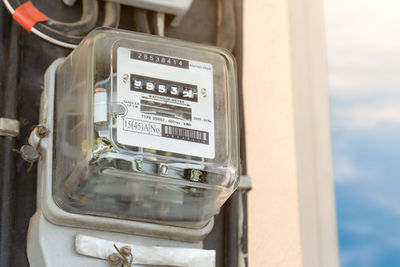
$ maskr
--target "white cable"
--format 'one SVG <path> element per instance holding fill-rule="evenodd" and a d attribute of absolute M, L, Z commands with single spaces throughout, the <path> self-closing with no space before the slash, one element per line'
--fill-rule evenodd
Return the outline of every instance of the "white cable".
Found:
<path fill-rule="evenodd" d="M 158 35 L 164 37 L 165 35 L 165 13 L 157 12 L 156 15 L 156 21 L 157 31 Z"/>
<path fill-rule="evenodd" d="M 15 11 L 12 7 L 8 1 L 9 0 L 3 0 L 3 2 L 4 4 L 11 14 L 13 14 Z"/>
<path fill-rule="evenodd" d="M 75 4 L 76 0 L 63 0 L 64 4 L 69 6 L 73 6 Z"/>
<path fill-rule="evenodd" d="M 49 36 L 44 34 L 36 29 L 34 28 L 32 28 L 31 32 L 43 39 L 44 39 L 56 45 L 61 46 L 66 48 L 70 48 L 72 49 L 77 47 L 77 45 L 75 45 L 68 43 L 60 41 Z"/>

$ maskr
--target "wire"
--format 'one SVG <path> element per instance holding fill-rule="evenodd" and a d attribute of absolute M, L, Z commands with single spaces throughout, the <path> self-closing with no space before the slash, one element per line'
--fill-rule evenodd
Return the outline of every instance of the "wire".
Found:
<path fill-rule="evenodd" d="M 165 13 L 157 12 L 153 15 L 152 23 L 153 21 L 153 27 L 156 35 L 158 35 L 164 37 L 165 35 Z"/>
<path fill-rule="evenodd" d="M 96 25 L 98 17 L 99 9 L 97 0 L 82 0 L 82 15 L 80 20 L 76 22 L 71 23 L 67 23 L 54 20 L 50 20 L 43 23 L 52 29 L 63 33 L 69 35 L 74 35 L 79 36 L 84 35 L 91 31 Z"/>
<path fill-rule="evenodd" d="M 109 27 L 118 28 L 120 19 L 120 4 L 119 4 L 115 2 L 111 2 L 107 1 L 104 6 L 104 12 L 105 12 L 103 24 L 104 27 Z"/>
<path fill-rule="evenodd" d="M 74 48 L 79 44 L 86 34 L 92 30 L 96 25 L 98 17 L 98 4 L 97 0 L 82 0 L 82 15 L 80 21 L 69 23 L 60 22 L 52 19 L 44 22 L 36 22 L 30 31 L 41 38 L 60 46 L 68 48 Z M 119 22 L 120 12 L 120 4 L 105 4 L 105 16 L 103 26 L 117 27 Z M 14 14 L 16 9 L 21 5 L 20 0 L 2 0 L 10 13 Z"/>

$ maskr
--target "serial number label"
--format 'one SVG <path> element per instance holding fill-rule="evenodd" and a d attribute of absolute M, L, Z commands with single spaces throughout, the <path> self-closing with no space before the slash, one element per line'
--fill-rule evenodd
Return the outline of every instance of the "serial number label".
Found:
<path fill-rule="evenodd" d="M 165 80 L 155 78 L 151 77 L 142 76 L 131 74 L 130 77 L 131 90 L 135 91 L 160 95 L 191 101 L 198 102 L 198 90 L 196 85 L 194 85 Z"/>
<path fill-rule="evenodd" d="M 189 69 L 189 61 L 171 57 L 164 56 L 153 54 L 135 51 L 131 51 L 130 55 L 131 59 L 139 60 L 149 62 L 176 67 L 180 68 Z"/>

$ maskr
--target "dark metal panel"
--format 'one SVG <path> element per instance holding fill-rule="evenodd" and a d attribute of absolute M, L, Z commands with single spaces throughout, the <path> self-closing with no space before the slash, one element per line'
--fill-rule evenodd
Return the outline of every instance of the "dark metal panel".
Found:
<path fill-rule="evenodd" d="M 19 120 L 23 123 L 21 129 L 21 135 L 18 139 L 16 148 L 20 148 L 24 144 L 26 144 L 29 133 L 30 134 L 32 127 L 38 123 L 39 112 L 40 96 L 44 86 L 43 76 L 48 66 L 53 62 L 55 58 L 64 57 L 69 53 L 69 51 L 51 44 L 43 41 L 37 37 L 26 32 L 23 32 L 23 55 L 21 69 L 22 76 L 20 81 L 21 95 L 19 106 Z M 29 266 L 27 261 L 26 252 L 26 240 L 30 217 L 33 215 L 36 209 L 36 194 L 37 174 L 36 165 L 28 173 L 29 164 L 18 157 L 16 164 L 15 191 L 15 201 L 14 205 L 15 213 L 12 251 L 13 257 L 11 266 Z"/>
<path fill-rule="evenodd" d="M 13 205 L 15 202 L 15 163 L 16 155 L 11 151 L 15 146 L 15 138 L 0 137 L 0 158 L 1 196 L 1 200 L 0 205 L 1 209 L 0 226 L 0 260 L 1 266 L 6 266 L 10 265 L 12 256 L 10 249 L 10 245 L 12 242 L 14 227 L 14 210 Z M 12 23 L 10 30 L 10 36 L 7 48 L 7 56 L 6 60 L 7 64 L 4 69 L 8 69 L 4 73 L 4 84 L 2 98 L 1 117 L 12 119 L 17 119 L 18 114 L 17 112 L 18 90 L 17 86 L 19 79 L 20 57 L 20 48 L 19 41 L 21 32 L 20 28 L 16 23 Z"/>

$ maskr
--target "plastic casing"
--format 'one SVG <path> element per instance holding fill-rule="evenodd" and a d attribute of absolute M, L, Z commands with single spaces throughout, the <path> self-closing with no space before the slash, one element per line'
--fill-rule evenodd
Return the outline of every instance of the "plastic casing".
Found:
<path fill-rule="evenodd" d="M 203 227 L 219 210 L 222 205 L 237 187 L 239 180 L 239 149 L 236 71 L 235 61 L 232 55 L 224 49 L 177 40 L 119 30 L 102 28 L 92 31 L 58 68 L 56 74 L 54 135 L 53 172 L 53 197 L 57 205 L 64 210 L 72 213 L 102 216 L 130 220 L 136 220 L 195 228 Z M 117 86 L 117 51 L 121 47 L 211 64 L 213 68 L 215 139 L 215 158 L 202 158 L 148 149 L 151 144 L 145 144 L 141 147 L 127 147 L 119 144 L 115 138 L 116 116 L 115 111 Z M 99 85 L 107 92 L 107 122 L 100 127 L 94 124 L 94 96 Z M 193 181 L 187 178 L 187 171 L 199 169 L 202 174 L 202 181 Z M 99 140 L 107 139 L 107 147 L 99 147 Z M 167 173 L 160 174 L 160 169 L 164 165 L 170 169 Z M 101 131 L 102 138 L 98 137 Z"/>

